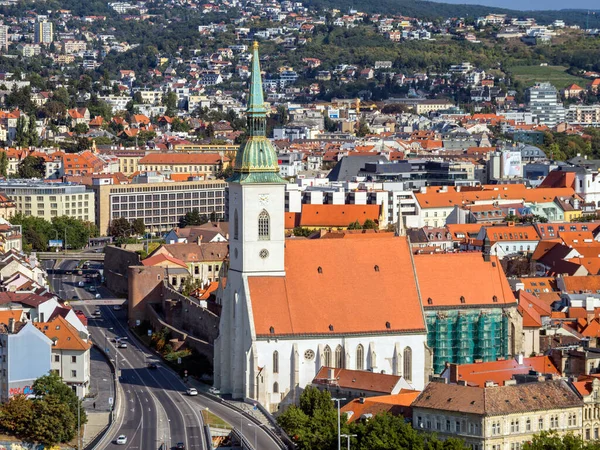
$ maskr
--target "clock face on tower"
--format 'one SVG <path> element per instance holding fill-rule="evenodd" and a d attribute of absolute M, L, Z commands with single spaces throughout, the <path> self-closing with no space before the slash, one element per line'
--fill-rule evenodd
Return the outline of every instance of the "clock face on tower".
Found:
<path fill-rule="evenodd" d="M 260 258 L 265 259 L 269 256 L 269 253 L 267 249 L 261 249 L 259 253 Z"/>
<path fill-rule="evenodd" d="M 269 195 L 267 194 L 259 194 L 259 203 L 264 206 L 265 204 L 266 206 L 269 202 Z"/>

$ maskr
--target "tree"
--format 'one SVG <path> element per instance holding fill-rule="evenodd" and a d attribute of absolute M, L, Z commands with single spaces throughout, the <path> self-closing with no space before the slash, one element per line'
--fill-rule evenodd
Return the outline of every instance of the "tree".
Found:
<path fill-rule="evenodd" d="M 8 177 L 8 166 L 9 164 L 7 155 L 5 151 L 1 151 L 0 154 L 0 175 L 4 177 Z"/>
<path fill-rule="evenodd" d="M 366 230 L 371 229 L 378 229 L 378 226 L 376 222 L 370 219 L 366 219 L 362 227 L 362 228 Z"/>
<path fill-rule="evenodd" d="M 26 250 L 44 251 L 47 249 L 48 239 L 56 237 L 51 223 L 39 217 L 31 216 L 26 216 L 20 213 L 19 213 L 9 219 L 11 223 L 17 225 L 21 225 L 23 231 L 24 245 Z"/>
<path fill-rule="evenodd" d="M 532 440 L 524 443 L 523 450 L 589 450 L 598 448 L 600 441 L 583 441 L 580 436 L 576 436 L 571 433 L 561 436 L 554 430 L 549 431 L 543 431 L 535 435 Z"/>
<path fill-rule="evenodd" d="M 337 434 L 337 411 L 328 391 L 321 391 L 309 385 L 300 396 L 299 406 L 291 406 L 277 418 L 278 423 L 295 442 L 300 450 L 324 450 L 336 448 Z M 342 417 L 342 433 L 346 433 L 347 428 L 345 417 Z"/>
<path fill-rule="evenodd" d="M 31 114 L 28 119 L 28 128 L 27 135 L 28 145 L 30 146 L 34 146 L 34 147 L 38 145 L 39 137 L 37 130 L 36 120 L 35 115 Z"/>
<path fill-rule="evenodd" d="M 7 402 L 0 407 L 0 427 L 4 430 L 19 437 L 27 437 L 30 426 L 34 418 L 33 403 L 24 395 L 18 395 L 13 397 Z"/>
<path fill-rule="evenodd" d="M 87 245 L 90 237 L 96 233 L 96 229 L 95 225 L 70 216 L 52 217 L 52 226 L 54 231 L 54 235 L 58 235 L 60 238 L 64 238 L 66 234 L 66 242 L 64 243 L 68 248 L 79 249 Z"/>
<path fill-rule="evenodd" d="M 388 413 L 384 413 L 376 415 L 368 421 L 357 424 L 355 429 L 353 429 L 353 434 L 357 434 L 359 439 L 359 449 L 364 450 L 412 449 L 422 448 L 423 442 L 422 436 L 408 424 L 404 420 L 403 416 L 395 416 Z"/>
<path fill-rule="evenodd" d="M 19 178 L 45 178 L 45 163 L 43 158 L 39 157 L 31 156 L 27 156 L 18 164 L 17 169 L 17 173 Z"/>
<path fill-rule="evenodd" d="M 356 220 L 356 221 L 349 224 L 348 226 L 348 230 L 359 230 L 363 228 L 361 224 L 360 224 L 358 220 Z"/>
<path fill-rule="evenodd" d="M 306 237 L 310 236 L 313 232 L 314 231 L 308 228 L 298 226 L 293 229 L 293 235 L 299 237 Z"/>
<path fill-rule="evenodd" d="M 359 125 L 356 134 L 359 137 L 363 137 L 371 133 L 371 132 L 368 126 L 364 120 L 365 119 L 361 119 L 359 123 Z"/>
<path fill-rule="evenodd" d="M 169 116 L 173 116 L 177 114 L 177 105 L 178 99 L 176 93 L 170 90 L 162 97 L 162 103 L 166 108 L 165 115 Z"/>
<path fill-rule="evenodd" d="M 202 280 L 200 279 L 195 279 L 191 276 L 188 276 L 184 281 L 183 285 L 181 289 L 181 293 L 186 296 L 187 296 L 191 295 L 194 291 L 202 286 Z"/>
<path fill-rule="evenodd" d="M 197 226 L 202 225 L 208 222 L 208 220 L 206 216 L 200 214 L 197 209 L 193 209 L 180 218 L 179 223 L 179 227 L 183 228 L 187 226 Z"/>
<path fill-rule="evenodd" d="M 37 441 L 50 446 L 69 441 L 75 437 L 77 428 L 77 416 L 73 414 L 68 405 L 62 402 L 60 397 L 54 394 L 45 394 L 43 399 L 34 401 L 33 406 L 35 420 L 33 422 L 29 433 L 31 438 Z"/>
<path fill-rule="evenodd" d="M 111 221 L 108 234 L 115 238 L 122 238 L 131 235 L 132 231 L 132 225 L 125 217 L 121 217 Z"/>
<path fill-rule="evenodd" d="M 142 218 L 136 218 L 132 223 L 132 228 L 134 233 L 138 235 L 142 235 L 145 233 L 146 229 L 144 221 Z"/>
<path fill-rule="evenodd" d="M 220 171 L 216 174 L 216 178 L 221 179 L 225 179 L 225 180 L 229 178 L 233 175 L 233 166 L 230 164 L 224 169 Z"/>
<path fill-rule="evenodd" d="M 88 130 L 89 130 L 87 125 L 83 123 L 77 123 L 73 128 L 73 132 L 74 132 L 78 135 L 84 134 L 88 132 Z"/>
<path fill-rule="evenodd" d="M 17 120 L 16 127 L 15 142 L 18 146 L 27 147 L 28 145 L 28 140 L 26 128 L 26 120 L 24 115 L 21 115 Z"/>

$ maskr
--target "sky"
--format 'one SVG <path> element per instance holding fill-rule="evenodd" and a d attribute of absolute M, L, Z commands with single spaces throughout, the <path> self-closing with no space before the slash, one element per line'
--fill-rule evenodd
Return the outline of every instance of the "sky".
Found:
<path fill-rule="evenodd" d="M 464 4 L 474 4 L 519 10 L 546 10 L 555 9 L 555 10 L 568 8 L 573 9 L 600 9 L 600 2 L 597 0 L 576 0 L 572 2 L 566 2 L 563 0 L 437 0 L 445 3 Z"/>

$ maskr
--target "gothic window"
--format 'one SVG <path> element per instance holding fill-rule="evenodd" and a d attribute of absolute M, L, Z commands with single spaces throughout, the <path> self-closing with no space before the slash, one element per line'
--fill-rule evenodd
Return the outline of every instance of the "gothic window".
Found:
<path fill-rule="evenodd" d="M 324 358 L 323 365 L 327 367 L 332 367 L 331 352 L 331 350 L 329 346 L 326 346 L 324 349 L 323 354 Z"/>
<path fill-rule="evenodd" d="M 270 218 L 268 213 L 265 209 L 259 214 L 258 223 L 258 234 L 259 240 L 270 240 Z"/>
<path fill-rule="evenodd" d="M 412 351 L 410 347 L 406 347 L 404 350 L 404 356 L 403 354 L 404 362 L 404 366 L 403 371 L 404 377 L 406 381 L 411 382 L 412 380 Z"/>
<path fill-rule="evenodd" d="M 364 349 L 361 343 L 357 346 L 356 353 L 356 370 L 364 370 Z"/>
<path fill-rule="evenodd" d="M 239 221 L 237 208 L 234 212 L 234 240 L 238 240 L 239 238 Z"/>
<path fill-rule="evenodd" d="M 273 393 L 279 393 L 279 387 L 277 382 L 276 381 L 273 385 Z"/>
<path fill-rule="evenodd" d="M 274 351 L 273 354 L 273 373 L 278 373 L 279 371 L 279 370 L 278 351 Z"/>
<path fill-rule="evenodd" d="M 344 368 L 344 350 L 342 346 L 338 345 L 335 351 L 335 367 L 338 368 Z"/>

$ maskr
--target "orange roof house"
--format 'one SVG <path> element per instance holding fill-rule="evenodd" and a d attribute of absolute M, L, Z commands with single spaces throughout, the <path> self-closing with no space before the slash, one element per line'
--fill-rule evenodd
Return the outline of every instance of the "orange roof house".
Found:
<path fill-rule="evenodd" d="M 402 389 L 399 394 L 385 395 L 364 398 L 364 397 L 353 400 L 342 407 L 341 412 L 346 414 L 348 424 L 363 419 L 368 419 L 378 414 L 387 413 L 397 416 L 402 416 L 408 419 L 412 417 L 411 410 L 411 405 L 421 392 L 414 390 Z"/>
<path fill-rule="evenodd" d="M 55 318 L 48 322 L 35 322 L 34 325 L 48 337 L 53 341 L 53 349 L 62 350 L 74 350 L 85 351 L 90 349 L 92 345 L 90 341 L 82 339 L 78 330 L 71 325 L 68 321 L 58 314 Z"/>
<path fill-rule="evenodd" d="M 367 220 L 371 220 L 376 223 L 380 223 L 381 205 L 369 205 L 347 204 L 342 205 L 318 204 L 303 204 L 301 213 L 300 226 L 314 229 L 323 228 L 340 228 L 345 229 L 352 223 L 357 221 L 362 225 Z"/>
<path fill-rule="evenodd" d="M 508 381 L 513 379 L 513 375 L 527 374 L 531 371 L 537 372 L 541 374 L 549 374 L 560 376 L 560 372 L 548 356 L 537 356 L 526 358 L 520 357 L 520 358 L 496 361 L 457 365 L 458 364 L 449 364 L 442 373 L 441 376 L 447 379 L 449 383 L 466 382 L 467 385 L 472 386 L 484 387 L 487 382 L 492 382 L 497 385 L 502 386 Z"/>

